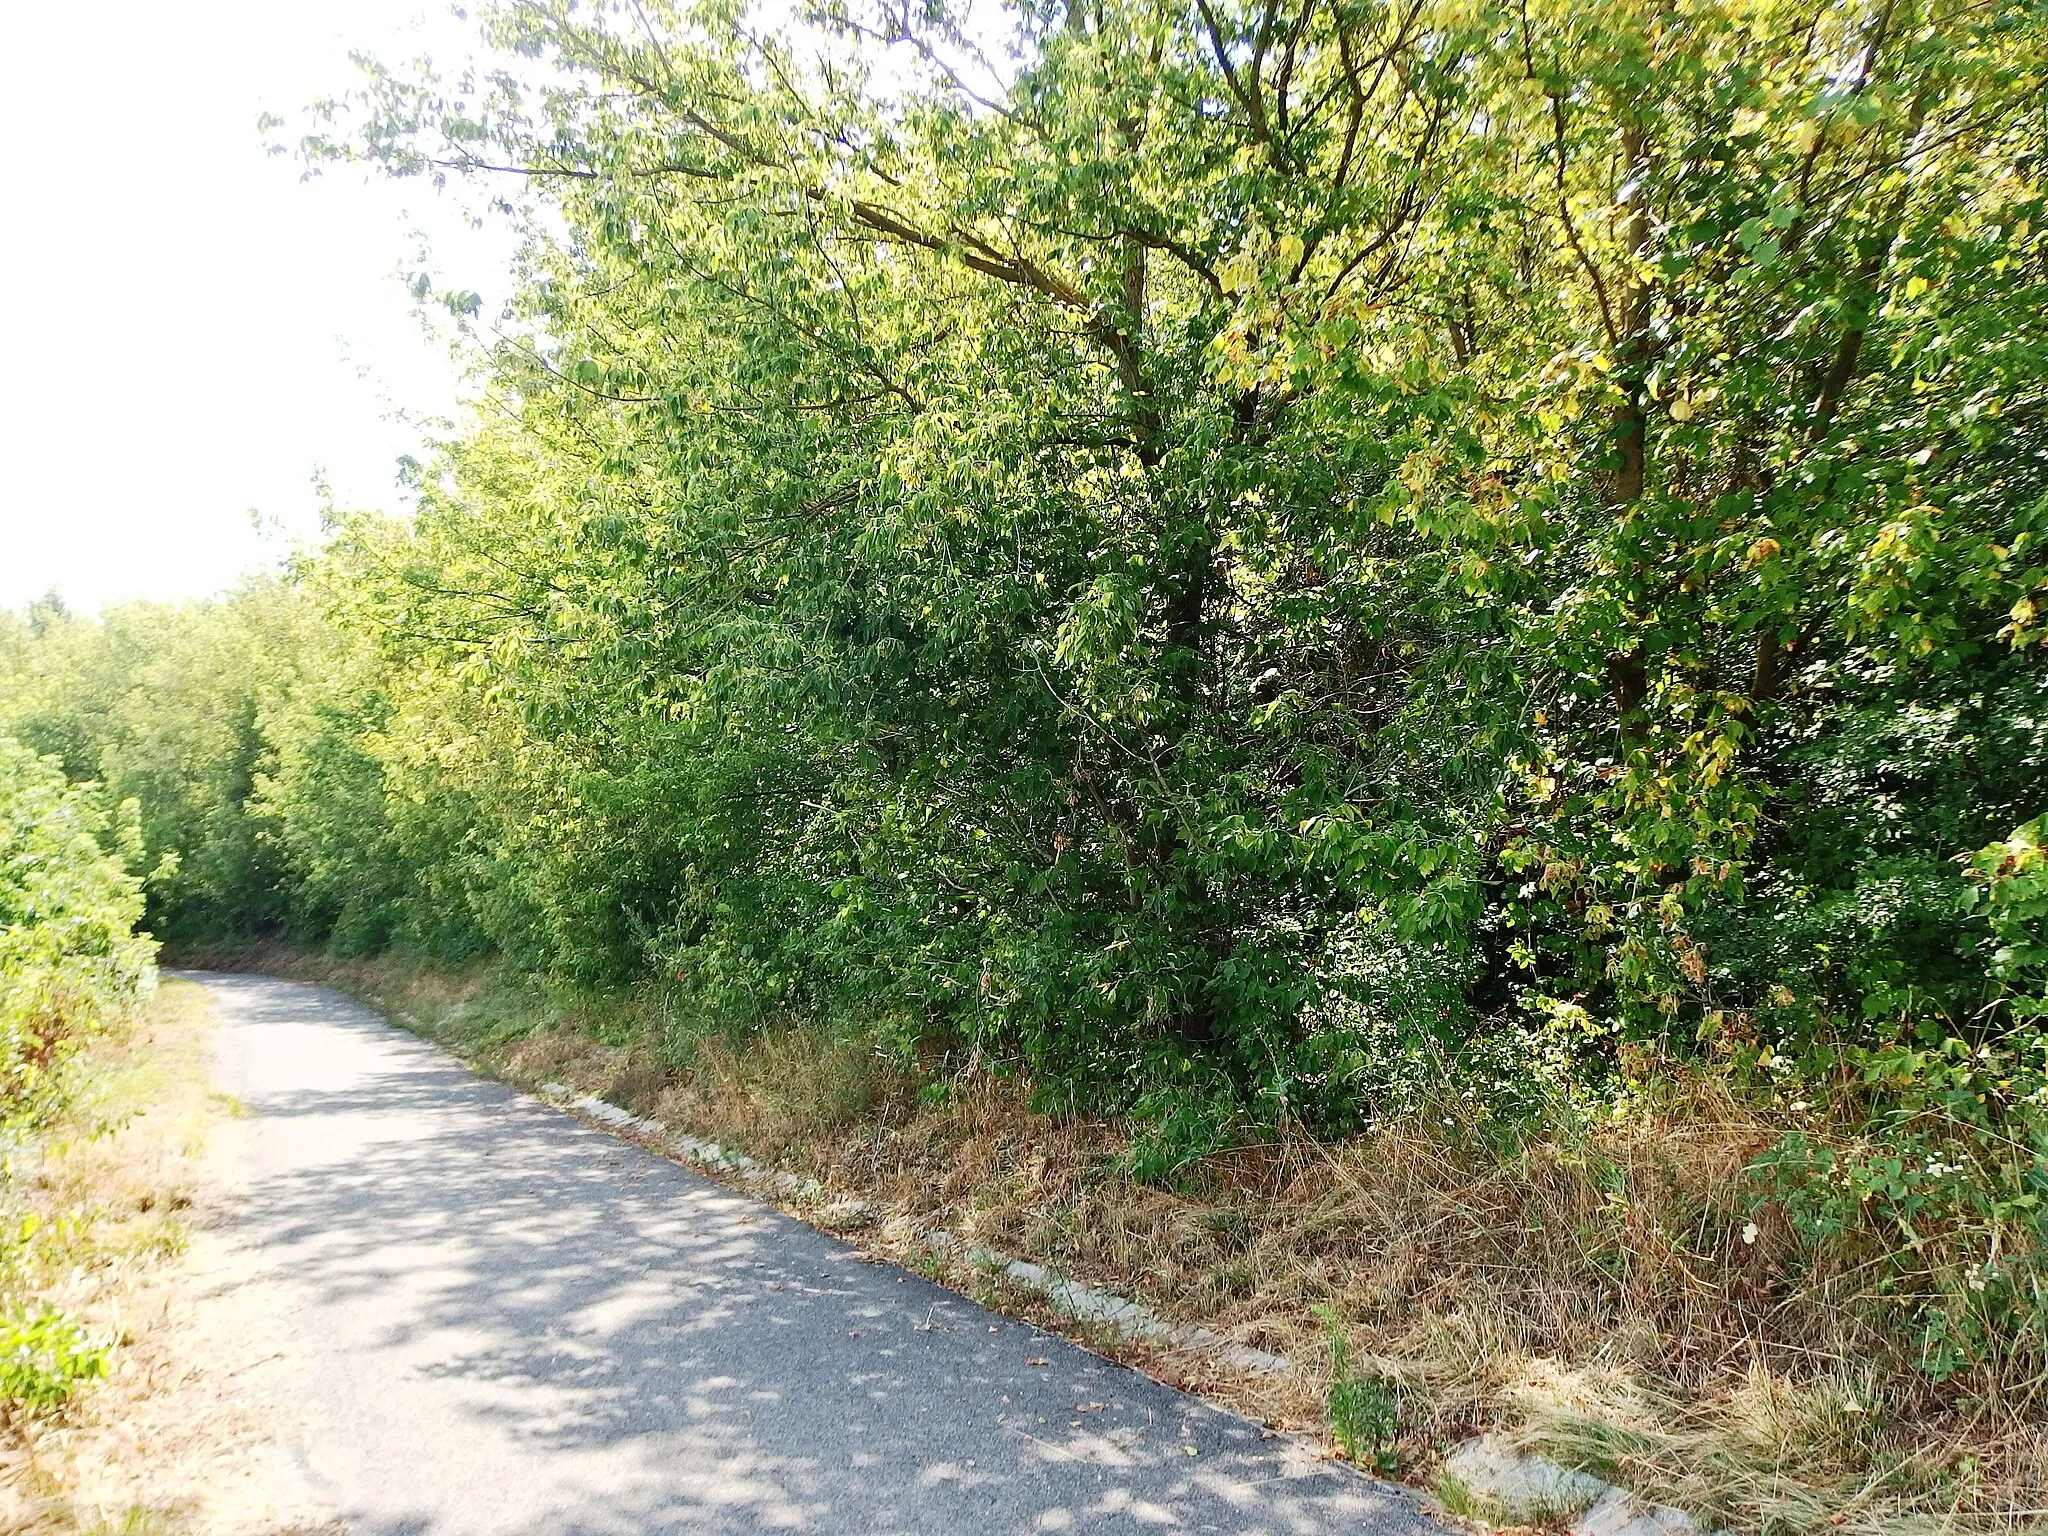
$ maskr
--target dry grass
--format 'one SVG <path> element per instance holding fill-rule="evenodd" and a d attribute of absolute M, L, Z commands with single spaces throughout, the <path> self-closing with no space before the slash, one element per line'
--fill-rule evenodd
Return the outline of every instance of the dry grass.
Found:
<path fill-rule="evenodd" d="M 1230 1377 L 1180 1358 L 1149 1365 L 1278 1425 L 1324 1429 L 1334 1317 L 1359 1368 L 1382 1379 L 1400 1401 L 1402 1475 L 1427 1483 L 1447 1446 L 1479 1428 L 1507 1428 L 1561 1457 L 1737 1531 L 1913 1533 L 2040 1530 L 2048 1498 L 2048 1429 L 2025 1414 L 1956 1401 L 1911 1369 L 1880 1314 L 1838 1302 L 1847 1276 L 1794 1278 L 1790 1233 L 1765 1214 L 1752 1230 L 1744 1170 L 1781 1128 L 1714 1078 L 1670 1080 L 1624 1115 L 1512 1137 L 1458 1112 L 1414 1116 L 1337 1147 L 1285 1140 L 1211 1159 L 1170 1190 L 1129 1178 L 1120 1126 L 1033 1114 L 1022 1084 L 986 1073 L 948 1083 L 935 1095 L 871 1052 L 807 1028 L 745 1037 L 703 1034 L 677 1049 L 673 1000 L 651 997 L 567 1012 L 476 976 L 449 978 L 387 961 L 355 972 L 325 961 L 318 977 L 369 993 L 487 1067 L 519 1081 L 560 1080 L 880 1203 L 909 1226 L 939 1226 L 1143 1299 L 1163 1313 L 1295 1360 L 1292 1378 Z"/>
<path fill-rule="evenodd" d="M 54 1416 L 13 1416 L 0 1431 L 0 1532 L 267 1535 L 330 1529 L 282 1474 L 274 1447 L 291 1418 L 269 1388 L 289 1354 L 280 1309 L 252 1260 L 222 1228 L 236 1196 L 229 1168 L 234 1106 L 211 1091 L 205 1066 L 210 1013 L 201 988 L 168 981 L 143 1018 L 94 1041 L 81 1064 L 85 1091 L 24 1160 L 34 1169 L 13 1187 L 11 1222 L 32 1212 L 42 1223 L 17 1279 L 17 1294 L 62 1307 L 114 1344 L 111 1373 Z"/>

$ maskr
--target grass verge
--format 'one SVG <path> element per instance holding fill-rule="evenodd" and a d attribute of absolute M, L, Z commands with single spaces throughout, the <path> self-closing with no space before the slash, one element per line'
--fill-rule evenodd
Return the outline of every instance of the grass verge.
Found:
<path fill-rule="evenodd" d="M 1337 1146 L 1282 1138 L 1203 1160 L 1163 1187 L 1130 1176 L 1127 1129 L 1111 1122 L 1033 1113 L 1024 1084 L 983 1070 L 932 1080 L 853 1041 L 803 1026 L 740 1033 L 708 1027 L 674 994 L 577 994 L 491 971 L 452 972 L 391 957 L 347 961 L 260 949 L 200 958 L 335 984 L 373 1002 L 410 1027 L 515 1083 L 561 1082 L 819 1180 L 835 1198 L 858 1197 L 913 1228 L 936 1226 L 1140 1299 L 1162 1314 L 1295 1361 L 1288 1378 L 1238 1376 L 1211 1362 L 1156 1356 L 1147 1367 L 1276 1425 L 1321 1434 L 1334 1453 L 1428 1486 L 1448 1446 L 1479 1429 L 1504 1429 L 1557 1457 L 1729 1531 L 1890 1535 L 2040 1531 L 2048 1501 L 2048 1430 L 2031 1399 L 1968 1401 L 1916 1372 L 1823 1277 L 1799 1274 L 1786 1234 L 1754 1220 L 1745 1170 L 1778 1132 L 1767 1112 L 1709 1078 L 1670 1080 L 1613 1116 L 1565 1117 L 1504 1130 L 1448 1105 Z"/>
<path fill-rule="evenodd" d="M 282 1332 L 260 1271 L 220 1230 L 234 1202 L 233 1182 L 214 1153 L 237 1108 L 212 1089 L 206 1065 L 211 1013 L 202 987 L 167 980 L 141 1015 L 93 1036 L 69 1068 L 73 1076 L 67 1109 L 13 1151 L 0 1198 L 0 1302 L 9 1317 L 55 1319 L 40 1356 L 18 1350 L 11 1363 L 29 1384 L 0 1413 L 0 1533 L 166 1536 L 324 1531 L 318 1513 L 292 1506 L 265 1460 L 281 1424 L 275 1403 L 264 1400 L 265 1372 L 285 1359 Z"/>

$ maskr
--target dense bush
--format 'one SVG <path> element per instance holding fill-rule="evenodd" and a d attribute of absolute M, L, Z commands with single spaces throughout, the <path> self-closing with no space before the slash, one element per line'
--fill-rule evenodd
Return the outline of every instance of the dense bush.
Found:
<path fill-rule="evenodd" d="M 127 1012 L 153 980 L 154 944 L 132 931 L 143 907 L 136 882 L 124 869 L 124 854 L 134 845 L 133 806 L 123 824 L 107 811 L 93 787 L 71 785 L 53 760 L 39 758 L 10 737 L 0 734 L 0 1121 L 12 1127 L 48 1112 L 62 1093 L 61 1065 L 88 1031 Z M 111 833 L 116 846 L 102 844 Z"/>
<path fill-rule="evenodd" d="M 303 144 L 307 158 L 483 182 L 527 231 L 515 302 L 487 324 L 470 293 L 444 297 L 474 327 L 487 407 L 417 472 L 412 519 L 353 518 L 293 579 L 199 611 L 114 614 L 95 639 L 17 625 L 23 675 L 86 678 L 33 726 L 71 765 L 143 800 L 154 908 L 168 934 L 286 929 L 346 946 L 498 953 L 588 983 L 663 973 L 732 1019 L 810 1016 L 903 1050 L 1019 1064 L 1049 1101 L 1137 1112 L 1158 1171 L 1255 1124 L 1339 1134 L 1434 1093 L 1471 1097 L 1504 1117 L 1559 1092 L 1614 1097 L 1682 1064 L 1786 1107 L 1758 1199 L 1913 1312 L 1937 1372 L 2012 1350 L 2040 1365 L 2041 993 L 2033 820 L 2047 807 L 2048 367 L 2048 17 L 2031 5 L 1790 3 L 1019 5 L 995 66 L 945 10 L 826 6 L 784 36 L 737 26 L 724 11 L 519 0 L 484 19 L 504 69 L 373 76 Z"/>

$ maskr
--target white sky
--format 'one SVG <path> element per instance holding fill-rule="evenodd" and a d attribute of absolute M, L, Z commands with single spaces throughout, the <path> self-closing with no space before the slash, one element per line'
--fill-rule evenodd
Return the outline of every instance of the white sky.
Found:
<path fill-rule="evenodd" d="M 296 130 L 308 102 L 353 87 L 352 47 L 401 63 L 425 50 L 447 63 L 471 51 L 468 28 L 446 17 L 441 0 L 60 0 L 8 7 L 0 67 L 0 140 L 11 146 L 0 247 L 6 350 L 0 374 L 0 605 L 15 607 L 55 586 L 75 608 L 127 597 L 186 597 L 216 590 L 319 528 L 314 473 L 323 470 L 343 505 L 397 507 L 394 460 L 420 443 L 419 417 L 445 417 L 455 406 L 459 373 L 445 346 L 424 335 L 398 274 L 416 268 L 414 229 L 428 236 L 439 285 L 502 294 L 506 238 L 470 230 L 451 201 L 420 181 L 395 183 L 343 168 L 302 184 L 296 162 L 266 156 L 256 120 L 268 108 Z M 259 538 L 251 509 L 283 530 Z"/>

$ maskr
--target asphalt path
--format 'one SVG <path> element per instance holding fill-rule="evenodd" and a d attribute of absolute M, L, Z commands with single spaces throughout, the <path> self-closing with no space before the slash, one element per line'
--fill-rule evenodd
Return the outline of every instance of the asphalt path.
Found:
<path fill-rule="evenodd" d="M 1141 1531 L 1442 1536 L 1406 1495 L 1032 1326 L 1004 1318 L 911 1272 L 869 1260 L 834 1238 L 471 1071 L 329 989 L 254 976 L 186 973 L 212 990 L 218 1012 L 217 1073 L 246 1111 L 237 1140 L 247 1198 L 237 1228 L 277 1279 L 297 1360 L 292 1456 L 320 1499 L 360 1536 L 591 1536 L 654 1532 L 967 1533 Z"/>

